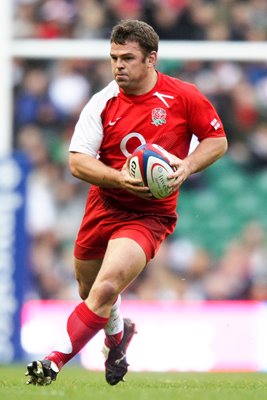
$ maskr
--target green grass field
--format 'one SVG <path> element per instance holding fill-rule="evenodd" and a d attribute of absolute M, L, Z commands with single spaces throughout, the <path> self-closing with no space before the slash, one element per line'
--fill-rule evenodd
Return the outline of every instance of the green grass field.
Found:
<path fill-rule="evenodd" d="M 37 387 L 25 384 L 24 366 L 0 366 L 0 400 L 7 400 L 59 399 L 78 400 L 175 400 L 267 400 L 267 374 L 253 373 L 142 373 L 128 372 L 127 381 L 112 387 L 106 384 L 103 373 L 88 371 L 79 367 L 67 366 L 60 374 L 56 382 L 49 386 L 43 387 Z"/>

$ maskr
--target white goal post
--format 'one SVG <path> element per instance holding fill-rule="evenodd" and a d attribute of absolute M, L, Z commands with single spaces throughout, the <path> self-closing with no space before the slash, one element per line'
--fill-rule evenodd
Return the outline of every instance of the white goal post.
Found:
<path fill-rule="evenodd" d="M 13 57 L 20 58 L 49 59 L 72 58 L 94 59 L 103 60 L 108 58 L 109 54 L 109 40 L 95 40 L 77 39 L 68 40 L 64 39 L 54 40 L 48 40 L 28 39 L 22 40 L 12 39 L 11 31 L 12 29 L 12 0 L 0 0 L 0 45 L 1 51 L 0 60 L 1 64 L 0 85 L 0 97 L 1 101 L 0 114 L 0 157 L 7 154 L 11 151 L 12 143 L 12 61 Z M 207 41 L 160 41 L 159 54 L 160 59 L 185 61 L 194 60 L 221 61 L 226 60 L 230 61 L 267 62 L 267 42 L 229 42 Z"/>
<path fill-rule="evenodd" d="M 159 47 L 159 56 L 161 59 L 176 60 L 218 60 L 245 61 L 263 61 L 267 62 L 267 43 L 263 42 L 232 42 L 210 41 L 161 41 Z M 94 39 L 88 40 L 82 39 L 80 40 L 60 39 L 58 40 L 14 40 L 10 48 L 10 57 L 36 58 L 41 59 L 79 58 L 92 59 L 107 59 L 109 55 L 109 40 Z"/>

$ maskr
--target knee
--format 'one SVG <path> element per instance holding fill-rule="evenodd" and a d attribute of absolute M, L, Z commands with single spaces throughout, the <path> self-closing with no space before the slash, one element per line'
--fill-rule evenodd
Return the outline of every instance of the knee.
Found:
<path fill-rule="evenodd" d="M 92 296 L 93 297 L 99 308 L 100 307 L 107 305 L 112 305 L 118 296 L 119 294 L 117 286 L 113 283 L 109 281 L 103 281 L 94 285 L 91 292 Z"/>

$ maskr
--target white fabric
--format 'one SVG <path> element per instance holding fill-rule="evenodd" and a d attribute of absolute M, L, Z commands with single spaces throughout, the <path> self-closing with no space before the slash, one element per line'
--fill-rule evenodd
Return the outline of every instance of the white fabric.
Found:
<path fill-rule="evenodd" d="M 124 325 L 123 319 L 120 313 L 121 296 L 119 294 L 117 301 L 113 304 L 108 322 L 105 327 L 105 331 L 106 335 L 114 335 L 122 331 L 123 331 Z"/>
<path fill-rule="evenodd" d="M 84 108 L 76 125 L 75 130 L 70 143 L 69 151 L 84 153 L 96 157 L 102 142 L 103 136 L 103 129 L 101 115 L 107 103 L 112 97 L 116 97 L 119 92 L 118 86 L 114 80 L 108 86 L 98 93 L 94 95 Z"/>

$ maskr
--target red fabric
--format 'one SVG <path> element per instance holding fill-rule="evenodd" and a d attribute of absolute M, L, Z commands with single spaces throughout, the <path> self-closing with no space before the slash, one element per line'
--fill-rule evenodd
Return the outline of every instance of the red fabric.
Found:
<path fill-rule="evenodd" d="M 153 258 L 162 241 L 174 230 L 177 218 L 176 213 L 171 216 L 158 215 L 124 210 L 122 207 L 118 209 L 101 196 L 99 188 L 93 187 L 90 193 L 89 199 L 86 206 L 86 212 L 84 217 L 76 240 L 74 253 L 76 258 L 81 259 L 99 259 L 103 258 L 109 240 L 121 237 L 126 237 L 135 240 L 142 248 L 146 255 L 147 261 Z"/>
<path fill-rule="evenodd" d="M 133 153 L 136 147 L 145 143 L 154 143 L 160 145 L 169 152 L 182 159 L 187 156 L 193 134 L 201 141 L 207 138 L 216 138 L 225 136 L 222 123 L 216 111 L 211 103 L 194 85 L 168 76 L 158 72 L 158 79 L 156 85 L 146 94 L 137 96 L 133 95 L 126 95 L 113 81 L 102 90 L 92 97 L 81 113 L 70 144 L 70 151 L 84 153 L 94 156 L 98 155 L 100 160 L 106 165 L 118 170 L 122 168 L 128 156 Z M 102 188 L 102 195 L 110 202 L 116 202 L 118 208 L 122 207 L 131 212 L 136 210 L 145 213 L 152 213 L 164 215 L 171 215 L 176 211 L 177 193 L 161 200 L 154 199 L 148 200 L 140 198 L 125 190 L 114 188 Z"/>
<path fill-rule="evenodd" d="M 68 353 L 58 351 L 54 351 L 44 358 L 50 360 L 54 362 L 58 367 L 60 369 L 82 349 L 100 330 L 104 328 L 109 318 L 104 318 L 97 315 L 88 308 L 84 302 L 83 302 L 78 305 L 70 315 L 67 322 L 67 330 L 70 340 L 72 347 L 72 351 Z"/>
<path fill-rule="evenodd" d="M 105 340 L 105 345 L 110 349 L 115 347 L 121 342 L 123 335 L 123 331 L 121 331 L 116 334 L 112 335 L 106 335 Z"/>

